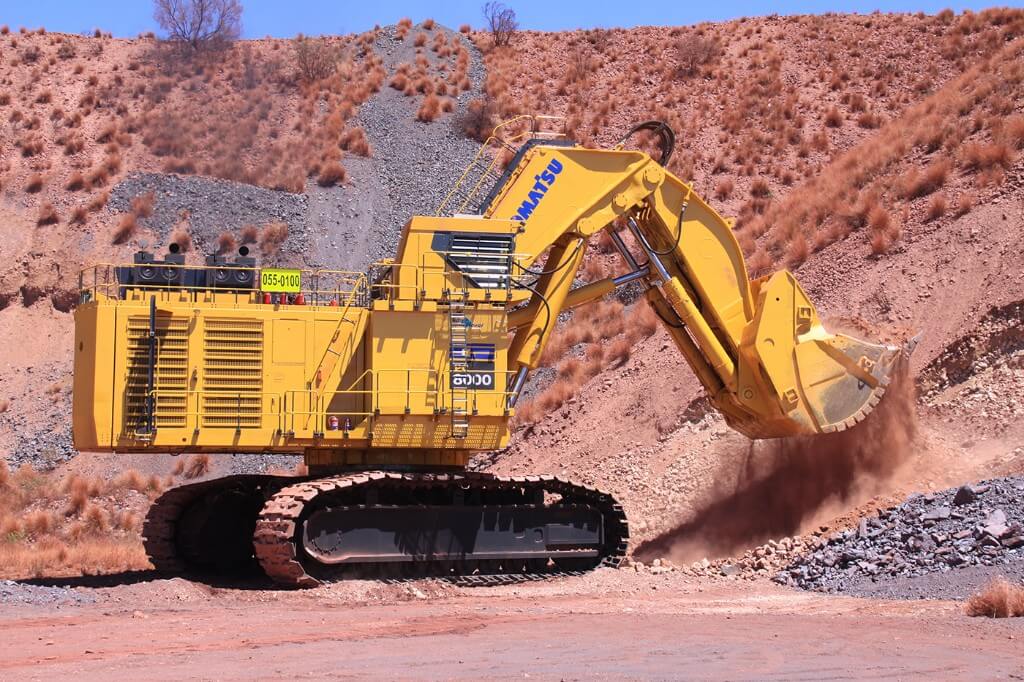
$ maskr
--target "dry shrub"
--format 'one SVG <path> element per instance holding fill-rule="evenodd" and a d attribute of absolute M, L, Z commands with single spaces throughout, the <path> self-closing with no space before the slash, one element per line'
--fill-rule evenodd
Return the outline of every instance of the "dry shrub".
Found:
<path fill-rule="evenodd" d="M 164 487 L 163 483 L 157 475 L 153 474 L 147 479 L 146 488 L 146 492 L 154 494 L 158 494 L 162 492 Z"/>
<path fill-rule="evenodd" d="M 364 157 L 370 157 L 372 154 L 372 149 L 363 128 L 358 126 L 349 129 L 343 134 L 340 140 L 341 146 L 345 150 Z"/>
<path fill-rule="evenodd" d="M 827 127 L 838 128 L 842 126 L 843 120 L 842 115 L 834 105 L 828 109 L 824 117 L 824 123 Z"/>
<path fill-rule="evenodd" d="M 810 254 L 810 245 L 803 231 L 797 230 L 790 239 L 787 245 L 786 257 L 790 266 L 796 266 L 802 264 Z"/>
<path fill-rule="evenodd" d="M 1016 115 L 1008 117 L 1004 122 L 1002 129 L 1002 135 L 1007 143 L 1018 149 L 1024 148 L 1024 115 Z"/>
<path fill-rule="evenodd" d="M 140 492 L 145 492 L 147 484 L 146 480 L 141 473 L 134 469 L 128 469 L 116 477 L 112 484 L 117 488 L 134 490 Z"/>
<path fill-rule="evenodd" d="M 427 37 L 425 33 L 419 33 L 415 36 L 414 43 L 414 47 L 423 47 L 426 43 Z"/>
<path fill-rule="evenodd" d="M 873 232 L 888 232 L 892 223 L 890 215 L 882 206 L 875 205 L 868 213 L 868 223 L 869 229 Z"/>
<path fill-rule="evenodd" d="M 100 165 L 86 174 L 86 181 L 90 188 L 96 188 L 106 185 L 109 179 L 109 172 L 106 166 Z"/>
<path fill-rule="evenodd" d="M 196 167 L 194 162 L 190 159 L 178 157 L 169 157 L 164 161 L 162 170 L 167 173 L 191 174 L 196 172 Z"/>
<path fill-rule="evenodd" d="M 330 187 L 344 182 L 347 178 L 347 174 L 343 166 L 335 160 L 326 164 L 321 170 L 317 179 L 318 184 L 323 187 Z"/>
<path fill-rule="evenodd" d="M 644 302 L 638 302 L 632 307 L 626 323 L 627 335 L 635 340 L 652 336 L 657 331 L 659 324 L 659 320 L 656 313 L 648 303 Z"/>
<path fill-rule="evenodd" d="M 41 535 L 49 533 L 58 525 L 58 520 L 54 513 L 47 510 L 37 509 L 27 514 L 24 519 L 24 526 L 26 531 L 35 535 Z"/>
<path fill-rule="evenodd" d="M 237 243 L 235 237 L 229 232 L 225 231 L 220 234 L 217 239 L 217 254 L 224 254 L 234 252 L 237 247 Z"/>
<path fill-rule="evenodd" d="M 913 199 L 928 195 L 941 188 L 945 183 L 949 174 L 950 166 L 948 159 L 942 158 L 932 163 L 922 172 L 912 168 L 903 178 L 902 192 L 905 197 Z"/>
<path fill-rule="evenodd" d="M 181 253 L 186 253 L 191 249 L 192 243 L 190 234 L 188 228 L 185 226 L 180 226 L 173 231 L 170 242 L 177 245 Z"/>
<path fill-rule="evenodd" d="M 49 202 L 45 202 L 40 206 L 37 221 L 37 226 L 42 226 L 55 224 L 59 222 L 59 216 L 53 204 Z"/>
<path fill-rule="evenodd" d="M 241 241 L 242 244 L 255 244 L 259 238 L 259 229 L 254 225 L 249 224 L 243 226 L 240 231 Z"/>
<path fill-rule="evenodd" d="M 425 97 L 418 110 L 416 116 L 417 120 L 424 122 L 430 122 L 436 119 L 441 114 L 441 100 L 435 94 L 431 93 Z"/>
<path fill-rule="evenodd" d="M 867 129 L 874 129 L 880 127 L 882 120 L 880 116 L 869 111 L 865 111 L 858 116 L 857 123 L 859 127 Z"/>
<path fill-rule="evenodd" d="M 83 206 L 76 206 L 72 211 L 69 220 L 70 223 L 75 224 L 85 224 L 88 214 L 87 208 Z"/>
<path fill-rule="evenodd" d="M 96 139 L 97 143 L 105 144 L 113 140 L 117 133 L 117 127 L 116 123 L 111 122 L 104 127 L 97 136 Z"/>
<path fill-rule="evenodd" d="M 973 194 L 969 193 L 964 193 L 959 198 L 954 209 L 954 216 L 959 217 L 964 215 L 971 211 L 975 203 L 975 198 Z"/>
<path fill-rule="evenodd" d="M 515 408 L 514 422 L 518 425 L 524 425 L 533 424 L 541 420 L 545 414 L 533 399 L 529 401 L 523 401 L 517 404 Z"/>
<path fill-rule="evenodd" d="M 769 197 L 771 193 L 769 184 L 767 180 L 763 178 L 757 178 L 752 182 L 750 192 L 753 197 L 760 198 L 765 198 Z"/>
<path fill-rule="evenodd" d="M 925 213 L 925 221 L 931 221 L 937 219 L 945 214 L 947 209 L 947 201 L 945 197 L 941 195 L 936 195 L 930 200 Z"/>
<path fill-rule="evenodd" d="M 390 87 L 403 92 L 409 87 L 409 77 L 404 73 L 399 70 L 392 78 L 389 83 Z"/>
<path fill-rule="evenodd" d="M 433 29 L 435 25 L 435 21 L 431 18 L 427 18 L 422 22 L 422 26 L 425 30 L 429 31 Z"/>
<path fill-rule="evenodd" d="M 1024 615 L 1024 586 L 1010 583 L 1003 577 L 996 577 L 985 585 L 981 592 L 971 596 L 966 603 L 965 612 L 970 616 L 981 616 L 993 618 L 1019 617 Z"/>
<path fill-rule="evenodd" d="M 30 176 L 25 186 L 25 191 L 28 193 L 37 193 L 42 190 L 44 182 L 43 178 L 40 174 L 36 173 Z"/>
<path fill-rule="evenodd" d="M 259 247 L 264 255 L 272 255 L 277 253 L 288 236 L 288 227 L 286 223 L 282 222 L 273 222 L 266 225 L 263 230 L 259 240 Z"/>
<path fill-rule="evenodd" d="M 881 206 L 875 205 L 868 213 L 867 217 L 870 236 L 869 242 L 872 254 L 879 255 L 888 252 L 895 242 L 899 241 L 901 234 L 901 228 L 899 223 L 891 218 L 890 213 Z"/>
<path fill-rule="evenodd" d="M 85 185 L 85 178 L 79 171 L 75 171 L 70 176 L 64 188 L 69 191 L 77 191 L 83 189 Z"/>
<path fill-rule="evenodd" d="M 211 465 L 210 455 L 206 454 L 197 454 L 189 457 L 183 468 L 182 472 L 185 478 L 191 480 L 207 475 L 210 471 Z"/>
<path fill-rule="evenodd" d="M 1002 143 L 969 143 L 963 147 L 960 157 L 965 168 L 969 170 L 988 170 L 998 168 L 1005 169 L 1012 165 L 1014 154 L 1009 145 Z"/>
<path fill-rule="evenodd" d="M 626 338 L 620 338 L 611 343 L 605 355 L 609 364 L 615 366 L 623 364 L 630 359 L 632 349 L 630 341 Z"/>
<path fill-rule="evenodd" d="M 498 115 L 497 108 L 492 99 L 485 97 L 472 100 L 467 104 L 466 111 L 459 122 L 460 127 L 467 136 L 480 142 L 485 142 L 495 128 L 495 120 Z"/>
<path fill-rule="evenodd" d="M 573 398 L 579 385 L 576 380 L 557 379 L 537 398 L 536 402 L 539 408 L 547 412 L 558 408 Z"/>
<path fill-rule="evenodd" d="M 730 178 L 723 178 L 717 182 L 715 189 L 715 195 L 717 199 L 722 200 L 726 199 L 731 195 L 734 190 L 734 181 Z"/>
<path fill-rule="evenodd" d="M 680 38 L 676 45 L 677 68 L 679 75 L 687 76 L 695 74 L 700 67 L 716 59 L 721 53 L 721 48 L 716 40 L 693 33 L 688 33 Z"/>
<path fill-rule="evenodd" d="M 107 205 L 109 198 L 109 193 L 105 191 L 96 195 L 89 203 L 87 207 L 90 212 L 97 212 Z"/>
<path fill-rule="evenodd" d="M 891 246 L 891 242 L 886 233 L 882 232 L 873 232 L 869 241 L 871 253 L 875 255 L 881 255 L 888 252 Z"/>
<path fill-rule="evenodd" d="M 459 32 L 465 34 L 466 34 L 470 33 L 472 29 L 470 25 L 471 24 L 462 24 L 459 28 Z"/>
<path fill-rule="evenodd" d="M 95 504 L 90 503 L 86 507 L 84 511 L 81 515 L 87 532 L 95 534 L 99 534 L 106 533 L 109 529 L 109 519 L 108 515 L 102 508 Z"/>
<path fill-rule="evenodd" d="M 136 216 L 132 213 L 127 213 L 122 215 L 114 231 L 112 239 L 112 244 L 122 244 L 128 241 L 135 233 L 138 227 Z"/>

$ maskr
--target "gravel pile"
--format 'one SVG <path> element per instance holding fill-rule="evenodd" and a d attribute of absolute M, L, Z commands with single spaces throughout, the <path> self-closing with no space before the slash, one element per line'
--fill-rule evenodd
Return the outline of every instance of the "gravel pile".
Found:
<path fill-rule="evenodd" d="M 862 519 L 857 529 L 850 529 L 812 543 L 811 551 L 801 554 L 775 577 L 778 582 L 817 590 L 858 593 L 868 583 L 910 578 L 974 567 L 997 567 L 1024 561 L 1024 476 L 986 481 L 933 494 L 916 494 L 897 507 L 881 511 L 874 517 Z"/>
<path fill-rule="evenodd" d="M 360 107 L 354 123 L 363 127 L 373 149 L 370 160 L 346 155 L 343 161 L 351 180 L 342 190 L 309 187 L 311 207 L 308 223 L 309 233 L 323 235 L 316 250 L 324 266 L 361 270 L 374 261 L 394 256 L 401 230 L 412 215 L 432 215 L 477 153 L 479 144 L 465 136 L 457 125 L 469 101 L 480 96 L 485 74 L 482 57 L 476 47 L 463 35 L 436 25 L 427 35 L 442 32 L 450 38 L 456 35 L 471 55 L 468 73 L 472 88 L 456 97 L 456 110 L 428 123 L 416 121 L 416 113 L 423 99 L 421 95 L 408 97 L 387 85 L 399 64 L 415 62 L 416 57 L 415 36 L 423 30 L 421 26 L 414 27 L 403 40 L 397 38 L 394 25 L 379 30 L 374 46 L 388 74 L 382 89 Z M 433 64 L 438 62 L 437 56 L 428 48 L 421 52 Z"/>
<path fill-rule="evenodd" d="M 9 580 L 0 581 L 0 604 L 23 604 L 43 606 L 91 604 L 96 601 L 95 597 L 87 593 L 65 587 L 32 585 Z"/>
<path fill-rule="evenodd" d="M 308 199 L 305 195 L 270 190 L 250 185 L 212 178 L 139 172 L 130 174 L 115 187 L 111 194 L 108 206 L 112 212 L 128 212 L 135 197 L 153 192 L 155 200 L 153 216 L 139 219 L 140 224 L 158 233 L 162 243 L 154 247 L 163 246 L 186 211 L 193 243 L 201 253 L 208 254 L 215 252 L 217 237 L 225 230 L 236 232 L 243 226 L 249 224 L 259 225 L 279 221 L 289 225 L 289 236 L 284 248 L 300 253 L 306 250 L 310 240 L 305 230 Z"/>

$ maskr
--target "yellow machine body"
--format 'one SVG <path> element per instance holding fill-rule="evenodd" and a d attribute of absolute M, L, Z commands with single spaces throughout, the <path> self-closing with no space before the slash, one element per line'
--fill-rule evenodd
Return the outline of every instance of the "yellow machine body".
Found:
<path fill-rule="evenodd" d="M 303 452 L 309 464 L 322 467 L 463 466 L 472 453 L 506 446 L 515 402 L 528 371 L 536 367 L 560 311 L 601 297 L 625 281 L 641 281 L 651 304 L 715 404 L 733 427 L 754 438 L 821 433 L 845 428 L 863 419 L 882 395 L 900 350 L 828 333 L 796 280 L 785 270 L 751 282 L 732 227 L 687 185 L 640 151 L 587 149 L 559 140 L 531 136 L 519 147 L 497 137 L 475 163 L 485 169 L 479 178 L 468 171 L 435 217 L 414 217 L 404 228 L 396 260 L 374 266 L 368 274 L 305 272 L 295 300 L 254 289 L 225 291 L 194 284 L 147 286 L 124 282 L 117 268 L 100 266 L 84 274 L 82 302 L 75 314 L 74 439 L 84 451 Z M 612 230 L 630 274 L 573 288 L 589 240 L 602 230 Z M 499 168 L 494 145 L 517 152 L 508 169 Z M 625 241 L 611 226 L 616 220 L 629 226 Z"/>

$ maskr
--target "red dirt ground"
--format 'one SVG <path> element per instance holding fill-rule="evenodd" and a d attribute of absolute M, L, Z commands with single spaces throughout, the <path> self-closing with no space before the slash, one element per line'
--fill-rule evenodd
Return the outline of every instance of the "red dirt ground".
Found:
<path fill-rule="evenodd" d="M 963 616 L 960 605 L 946 602 L 886 602 L 798 593 L 766 584 L 694 583 L 671 577 L 603 571 L 594 576 L 504 588 L 439 588 L 429 582 L 390 586 L 355 583 L 307 592 L 273 593 L 201 588 L 177 579 L 95 591 L 106 594 L 97 605 L 45 611 L 0 605 L 0 630 L 6 643 L 0 661 L 0 677 L 11 679 L 52 679 L 59 677 L 112 680 L 201 678 L 229 680 L 280 678 L 327 679 L 620 679 L 627 678 L 832 679 L 871 678 L 900 679 L 1001 679 L 1024 675 L 1020 651 L 1024 620 L 993 621 Z"/>

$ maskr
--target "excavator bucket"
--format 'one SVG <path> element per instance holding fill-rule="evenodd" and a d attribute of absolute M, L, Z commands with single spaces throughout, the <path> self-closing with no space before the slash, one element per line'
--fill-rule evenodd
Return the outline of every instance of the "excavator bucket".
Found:
<path fill-rule="evenodd" d="M 903 349 L 892 345 L 874 344 L 843 334 L 831 334 L 825 329 L 808 297 L 790 273 L 783 271 L 774 274 L 759 287 L 755 317 L 751 326 L 754 332 L 744 350 L 746 359 L 760 365 L 788 425 L 771 420 L 750 424 L 743 430 L 756 432 L 761 437 L 795 434 L 827 433 L 844 430 L 863 420 L 879 402 L 889 385 L 900 362 L 913 349 L 913 344 Z"/>

